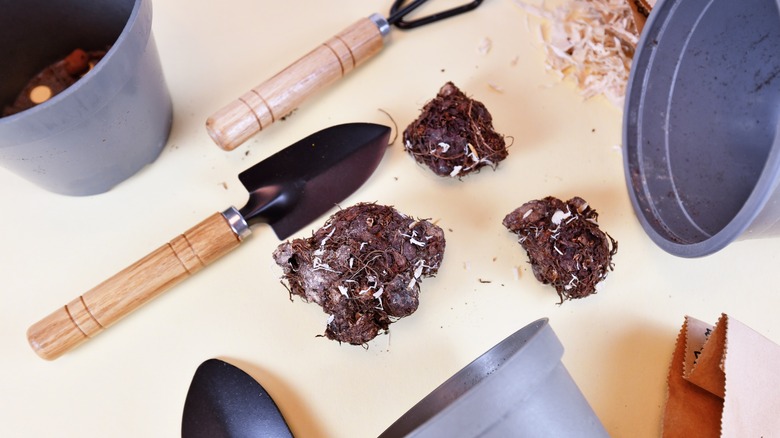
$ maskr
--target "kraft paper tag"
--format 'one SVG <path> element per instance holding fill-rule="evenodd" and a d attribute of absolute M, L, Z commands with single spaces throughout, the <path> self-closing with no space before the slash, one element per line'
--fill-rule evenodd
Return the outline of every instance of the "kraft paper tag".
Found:
<path fill-rule="evenodd" d="M 668 393 L 664 415 L 662 436 L 666 438 L 687 437 L 771 437 L 780 435 L 780 347 L 740 322 L 723 314 L 714 327 L 688 315 L 678 336 L 668 378 Z"/>

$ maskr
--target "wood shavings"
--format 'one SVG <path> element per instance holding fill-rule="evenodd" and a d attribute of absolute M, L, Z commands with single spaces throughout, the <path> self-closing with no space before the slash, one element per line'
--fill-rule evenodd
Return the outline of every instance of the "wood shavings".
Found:
<path fill-rule="evenodd" d="M 564 79 L 569 78 L 575 81 L 583 97 L 587 99 L 601 94 L 618 107 L 622 107 L 632 59 L 638 36 L 631 9 L 626 0 L 571 0 L 554 9 L 550 9 L 529 4 L 522 0 L 515 0 L 516 4 L 528 12 L 547 21 L 540 32 L 546 53 L 546 63 L 549 70 L 556 72 Z"/>
<path fill-rule="evenodd" d="M 486 37 L 481 40 L 479 45 L 477 49 L 479 54 L 484 55 L 488 54 L 492 48 L 492 41 L 490 38 Z"/>
<path fill-rule="evenodd" d="M 488 87 L 494 91 L 499 93 L 503 93 L 504 92 L 504 88 L 501 86 L 492 82 L 488 82 Z"/>

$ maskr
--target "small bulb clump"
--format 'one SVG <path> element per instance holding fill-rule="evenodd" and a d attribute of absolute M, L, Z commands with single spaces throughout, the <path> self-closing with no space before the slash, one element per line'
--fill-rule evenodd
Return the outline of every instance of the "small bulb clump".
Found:
<path fill-rule="evenodd" d="M 581 197 L 575 197 L 565 202 L 554 197 L 547 197 L 541 200 L 534 200 L 526 203 L 507 215 L 503 221 L 503 225 L 518 236 L 518 241 L 528 254 L 534 275 L 539 282 L 552 285 L 556 290 L 561 301 L 582 298 L 595 294 L 599 285 L 613 268 L 612 258 L 617 252 L 617 241 L 601 230 L 597 222 L 598 214 Z"/>
<path fill-rule="evenodd" d="M 458 178 L 477 171 L 486 166 L 490 166 L 495 170 L 499 163 L 508 156 L 507 146 L 503 137 L 494 130 L 491 115 L 483 104 L 468 97 L 450 81 L 441 88 L 436 97 L 425 105 L 419 117 L 407 127 L 403 134 L 405 150 L 419 163 L 425 165 L 438 176 Z"/>
<path fill-rule="evenodd" d="M 360 203 L 351 207 L 340 210 L 328 219 L 323 227 L 313 233 L 312 237 L 292 240 L 279 245 L 273 254 L 274 261 L 283 269 L 283 277 L 291 294 L 302 297 L 305 301 L 318 303 L 329 316 L 324 336 L 329 339 L 356 345 L 364 345 L 383 331 L 387 331 L 390 324 L 415 312 L 419 304 L 420 285 L 424 277 L 432 277 L 437 273 L 443 258 L 445 243 L 443 230 L 426 220 L 414 219 L 399 212 L 392 207 L 369 203 Z"/>

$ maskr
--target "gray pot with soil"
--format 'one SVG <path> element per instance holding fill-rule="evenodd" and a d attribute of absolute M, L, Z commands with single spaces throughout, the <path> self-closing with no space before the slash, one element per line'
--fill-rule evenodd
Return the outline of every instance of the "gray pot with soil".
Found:
<path fill-rule="evenodd" d="M 172 105 L 151 31 L 152 15 L 151 0 L 118 0 L 109 2 L 94 0 L 65 1 L 39 0 L 18 1 L 0 0 L 0 41 L 11 42 L 0 45 L 0 109 L 13 107 L 26 87 L 41 73 L 79 50 L 90 54 L 101 53 L 102 57 L 92 59 L 93 67 L 77 73 L 76 81 L 60 92 L 33 96 L 42 103 L 0 118 L 0 165 L 48 191 L 69 195 L 90 195 L 105 192 L 136 173 L 157 158 L 167 141 L 172 121 Z"/>

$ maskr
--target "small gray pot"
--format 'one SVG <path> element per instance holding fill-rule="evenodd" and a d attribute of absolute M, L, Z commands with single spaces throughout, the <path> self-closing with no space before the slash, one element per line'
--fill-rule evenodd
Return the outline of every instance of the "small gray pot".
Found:
<path fill-rule="evenodd" d="M 564 348 L 548 323 L 547 317 L 532 323 L 511 335 L 450 378 L 413 407 L 385 431 L 379 438 L 412 437 L 418 438 L 461 437 L 505 438 L 510 437 L 571 437 L 584 438 L 609 436 L 561 361 Z"/>
<path fill-rule="evenodd" d="M 623 136 L 626 180 L 634 209 L 644 229 L 653 241 L 669 253 L 685 257 L 701 257 L 720 250 L 737 239 L 780 236 L 780 134 L 780 0 L 660 0 L 653 9 L 643 31 L 633 60 L 624 113 Z"/>
<path fill-rule="evenodd" d="M 152 13 L 151 0 L 81 0 L 73 1 L 51 0 L 0 0 L 0 40 L 13 44 L 0 44 L 0 104 L 10 104 L 27 82 L 42 69 L 77 48 L 92 50 L 110 48 L 101 61 L 89 72 L 63 92 L 32 108 L 0 119 L 0 165 L 47 190 L 68 195 L 91 195 L 107 191 L 156 159 L 167 141 L 172 121 L 172 105 L 151 31 Z"/>

